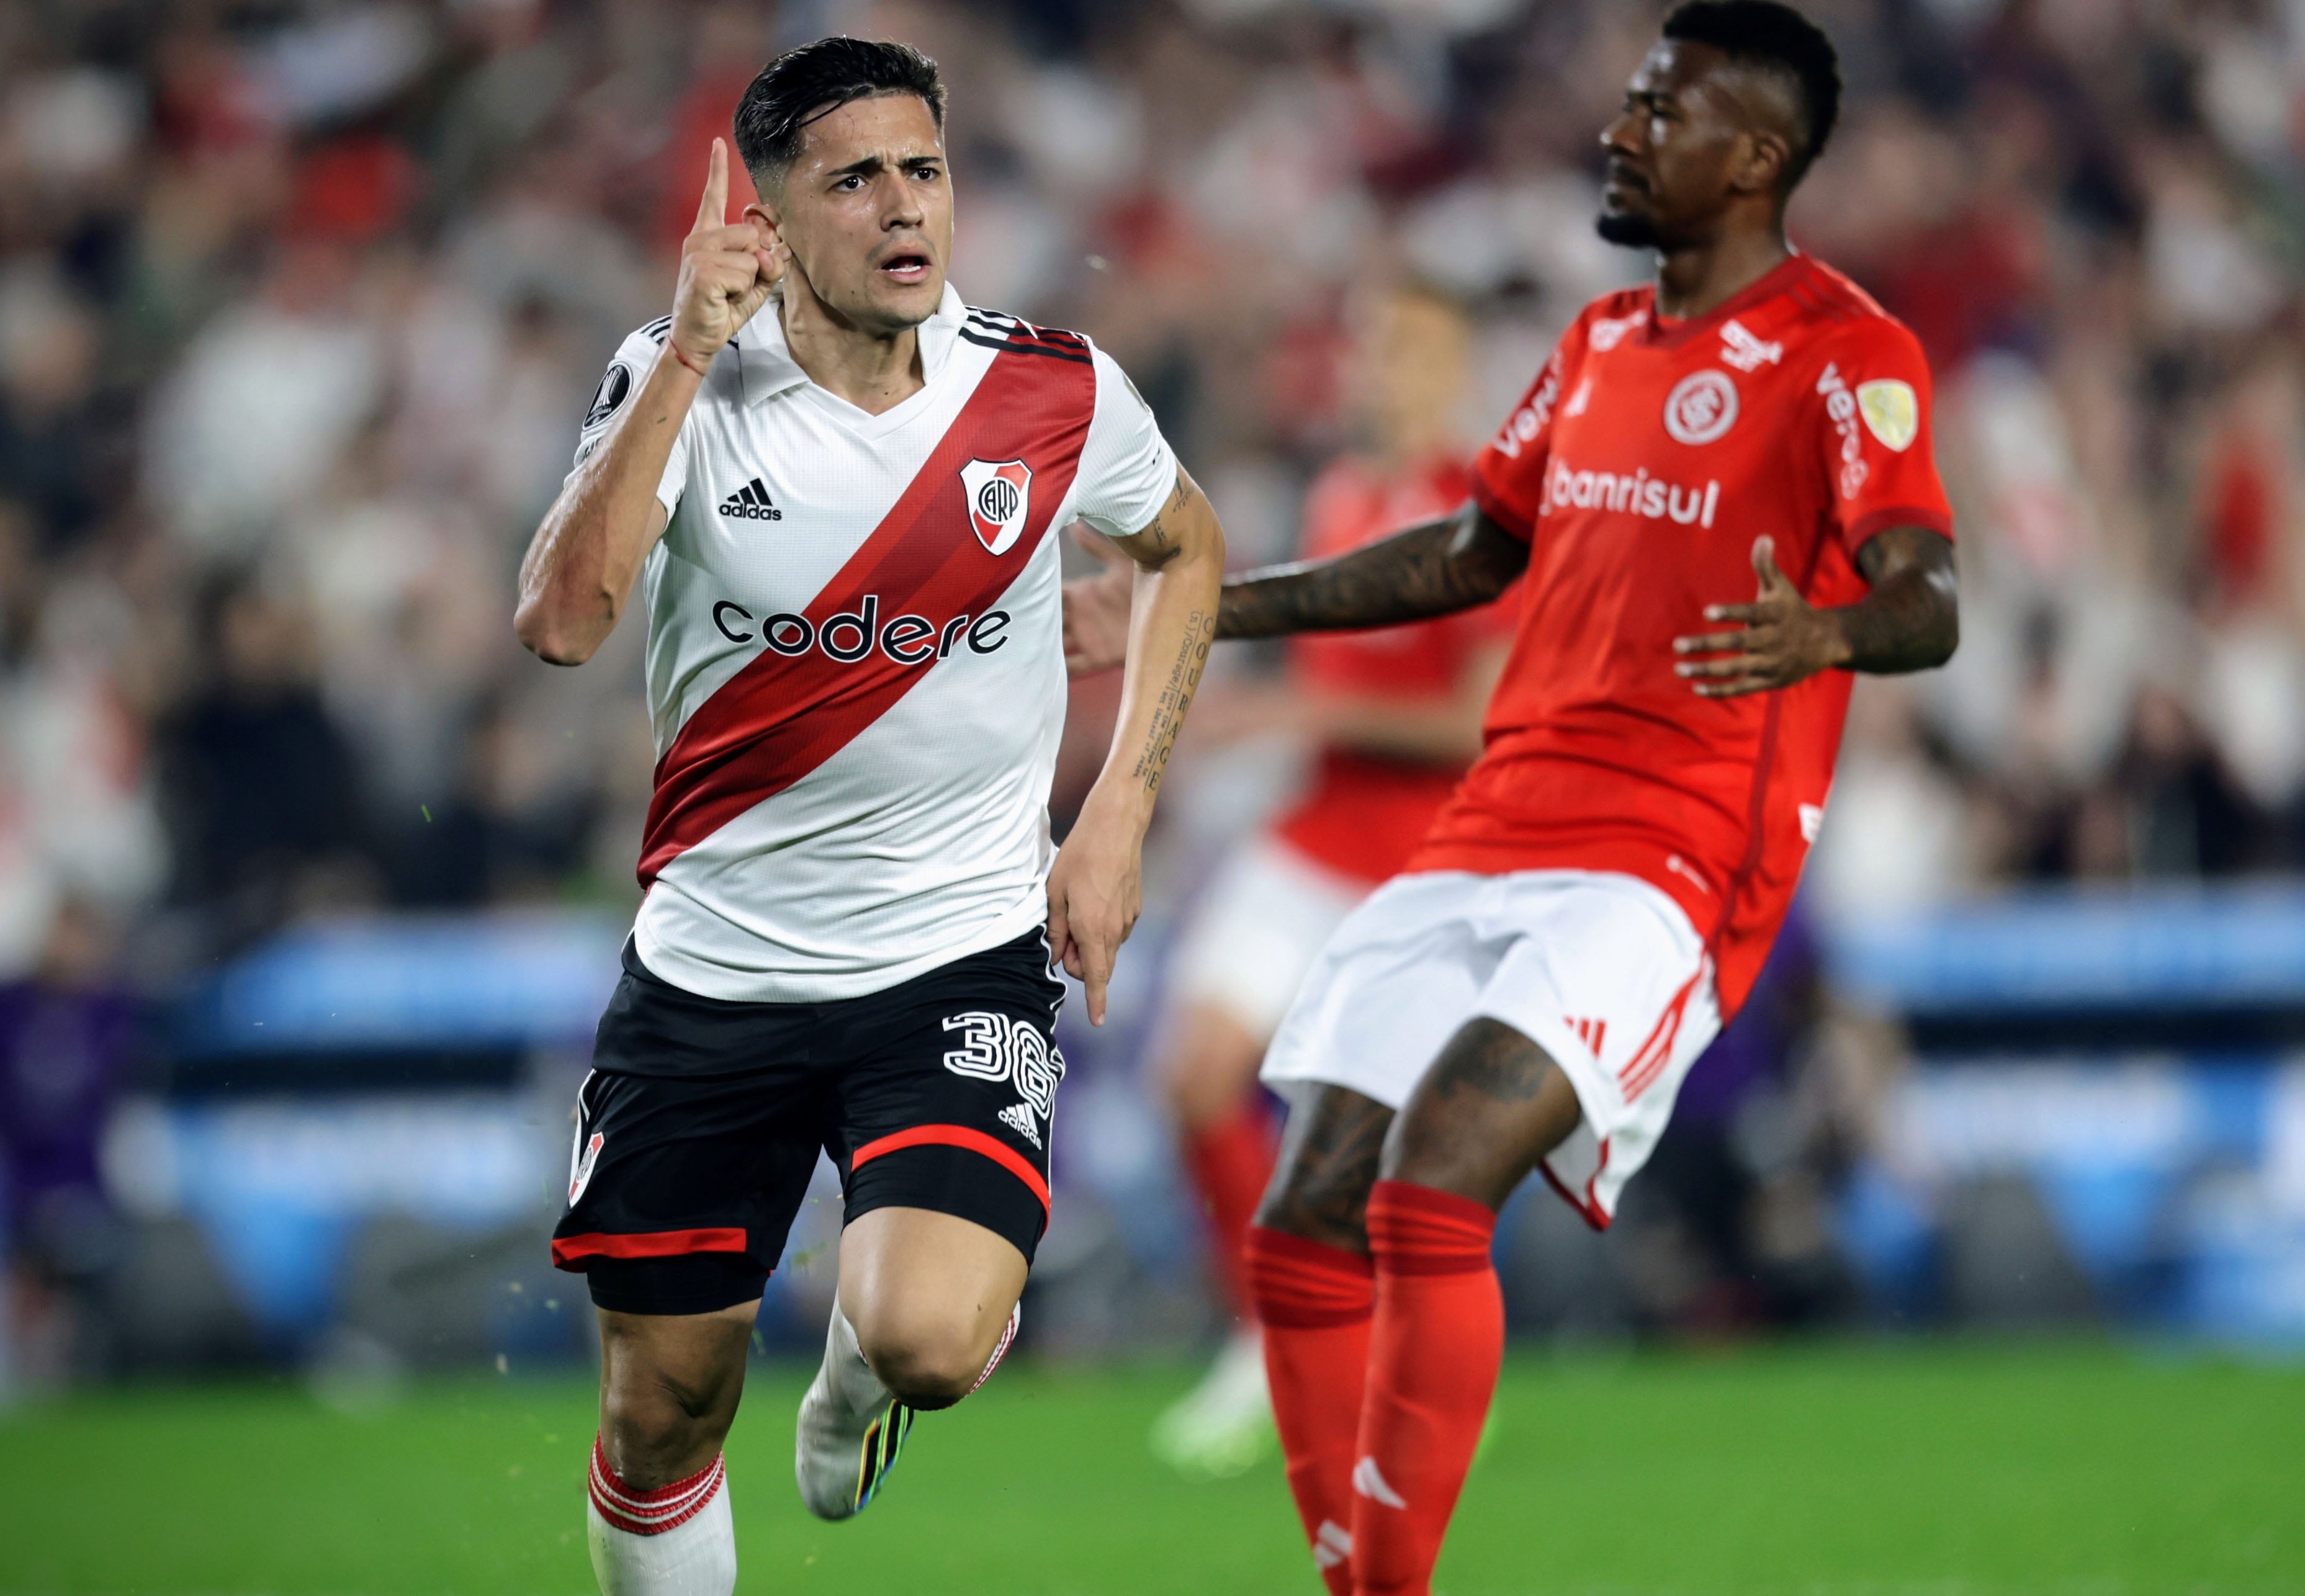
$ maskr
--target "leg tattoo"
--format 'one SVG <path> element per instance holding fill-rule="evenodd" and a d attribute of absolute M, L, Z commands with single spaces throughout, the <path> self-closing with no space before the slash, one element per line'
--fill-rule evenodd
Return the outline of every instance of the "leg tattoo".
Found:
<path fill-rule="evenodd" d="M 1257 1224 L 1356 1252 L 1367 1252 L 1365 1217 L 1369 1191 L 1377 1177 L 1387 1131 L 1394 1118 L 1393 1111 L 1359 1093 L 1340 1087 L 1323 1087 L 1291 1113 L 1275 1176 L 1258 1211 Z"/>

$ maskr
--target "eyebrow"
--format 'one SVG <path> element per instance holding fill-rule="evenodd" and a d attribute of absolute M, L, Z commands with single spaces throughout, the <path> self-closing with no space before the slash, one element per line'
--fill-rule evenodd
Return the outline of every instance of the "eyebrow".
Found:
<path fill-rule="evenodd" d="M 914 152 L 895 157 L 892 162 L 877 154 L 870 155 L 842 167 L 829 170 L 825 175 L 829 180 L 852 175 L 872 175 L 889 168 L 892 165 L 899 167 L 909 166 L 932 161 L 941 163 L 945 157 L 940 151 Z"/>

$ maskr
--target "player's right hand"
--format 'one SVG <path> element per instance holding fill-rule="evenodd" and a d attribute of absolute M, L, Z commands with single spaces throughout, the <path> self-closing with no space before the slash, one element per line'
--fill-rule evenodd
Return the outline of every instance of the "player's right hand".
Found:
<path fill-rule="evenodd" d="M 1065 582 L 1062 588 L 1062 631 L 1064 653 L 1069 675 L 1079 676 L 1117 668 L 1125 663 L 1131 621 L 1135 565 L 1110 541 L 1080 526 L 1074 530 L 1075 542 L 1101 564 L 1098 573 Z"/>
<path fill-rule="evenodd" d="M 780 281 L 787 250 L 772 227 L 754 220 L 725 221 L 728 191 L 727 150 L 725 141 L 716 138 L 712 144 L 706 185 L 694 224 L 684 242 L 668 347 L 681 362 L 702 374 L 719 350 L 753 317 Z"/>

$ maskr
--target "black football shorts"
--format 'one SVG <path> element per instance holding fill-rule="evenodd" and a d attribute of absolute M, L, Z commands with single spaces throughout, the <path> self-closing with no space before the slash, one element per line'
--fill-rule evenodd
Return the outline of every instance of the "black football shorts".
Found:
<path fill-rule="evenodd" d="M 839 1167 L 846 1223 L 879 1207 L 914 1206 L 965 1218 L 1010 1240 L 1030 1261 L 1049 1215 L 1048 1151 L 1054 1093 L 1066 1068 L 1052 1035 L 1065 987 L 1051 974 L 1045 936 L 1037 930 L 1008 944 L 958 959 L 880 993 L 836 1002 L 779 1004 L 731 1002 L 693 995 L 652 976 L 627 942 L 622 977 L 599 1027 L 592 1070 L 579 1091 L 567 1207 L 551 1242 L 555 1265 L 586 1274 L 594 1303 L 614 1312 L 672 1314 L 709 1312 L 758 1298 L 783 1249 L 821 1149 Z"/>

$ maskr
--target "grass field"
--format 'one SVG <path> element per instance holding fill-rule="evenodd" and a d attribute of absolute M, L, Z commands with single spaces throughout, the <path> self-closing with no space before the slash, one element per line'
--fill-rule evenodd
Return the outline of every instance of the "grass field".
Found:
<path fill-rule="evenodd" d="M 1515 1362 L 1501 1391 L 1495 1440 L 1471 1480 L 1437 1586 L 1449 1596 L 2131 1596 L 2305 1592 L 2305 1370 L 2149 1357 L 2110 1348 L 1909 1346 Z M 593 1422 L 585 1383 L 515 1377 L 427 1384 L 368 1418 L 323 1409 L 293 1384 L 104 1394 L 0 1416 L 0 1592 L 169 1596 L 336 1596 L 591 1592 L 581 1532 L 581 1472 Z M 1013 1369 L 962 1409 L 923 1420 L 887 1496 L 858 1523 L 821 1526 L 798 1508 L 789 1477 L 790 1422 L 805 1371 L 758 1368 L 728 1456 L 746 1592 L 999 1592 L 1002 1596 L 1319 1593 L 1274 1464 L 1226 1485 L 1190 1485 L 1161 1473 L 1144 1454 L 1145 1426 L 1188 1371 Z"/>

